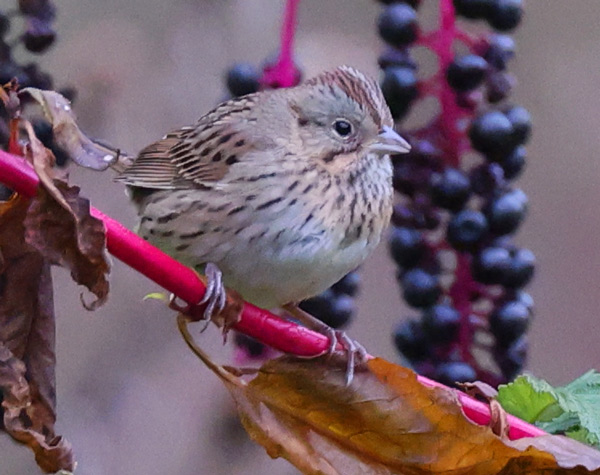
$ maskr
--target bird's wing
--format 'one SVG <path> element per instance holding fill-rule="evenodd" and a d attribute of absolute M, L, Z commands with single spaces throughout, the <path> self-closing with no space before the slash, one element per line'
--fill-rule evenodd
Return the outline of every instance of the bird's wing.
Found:
<path fill-rule="evenodd" d="M 168 134 L 162 139 L 144 148 L 131 166 L 115 179 L 131 186 L 154 189 L 203 188 L 212 186 L 227 174 L 231 166 L 242 160 L 252 146 L 243 130 L 243 122 L 252 120 L 250 113 L 256 103 L 256 95 L 252 94 L 222 104 L 201 118 L 195 126 L 185 127 Z"/>

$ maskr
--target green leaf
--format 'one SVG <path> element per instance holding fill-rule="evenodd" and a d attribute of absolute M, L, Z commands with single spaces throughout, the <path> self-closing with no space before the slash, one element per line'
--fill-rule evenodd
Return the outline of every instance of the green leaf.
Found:
<path fill-rule="evenodd" d="M 144 301 L 152 299 L 157 300 L 164 301 L 162 302 L 167 302 L 169 301 L 169 297 L 165 294 L 160 292 L 152 292 L 154 293 L 149 293 L 144 296 L 143 299 Z"/>
<path fill-rule="evenodd" d="M 550 420 L 559 415 L 561 411 L 556 411 L 557 405 L 557 399 L 553 394 L 553 388 L 546 382 L 529 375 L 518 376 L 512 383 L 499 386 L 497 399 L 506 411 L 528 422 L 535 422 L 539 420 L 540 414 L 544 413 L 551 414 Z"/>
<path fill-rule="evenodd" d="M 512 383 L 499 387 L 498 400 L 505 410 L 551 433 L 563 433 L 590 445 L 600 447 L 600 373 L 591 370 L 565 386 L 554 388 L 545 381 L 529 375 L 519 377 Z"/>

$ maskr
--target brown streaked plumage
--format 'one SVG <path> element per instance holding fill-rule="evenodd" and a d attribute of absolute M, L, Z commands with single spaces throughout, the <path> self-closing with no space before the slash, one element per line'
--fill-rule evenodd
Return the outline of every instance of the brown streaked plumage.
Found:
<path fill-rule="evenodd" d="M 196 268 L 212 262 L 222 271 L 224 282 L 254 304 L 269 308 L 300 301 L 321 292 L 359 265 L 376 246 L 390 218 L 392 206 L 392 169 L 388 154 L 407 152 L 409 145 L 393 131 L 392 117 L 376 82 L 351 67 L 344 66 L 321 74 L 297 87 L 261 92 L 223 103 L 200 119 L 195 126 L 181 128 L 142 150 L 133 164 L 117 179 L 131 187 L 139 209 L 141 235 L 185 263 Z"/>

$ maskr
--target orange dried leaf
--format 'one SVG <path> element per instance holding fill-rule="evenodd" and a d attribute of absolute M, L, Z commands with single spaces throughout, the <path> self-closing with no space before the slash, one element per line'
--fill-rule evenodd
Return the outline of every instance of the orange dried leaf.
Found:
<path fill-rule="evenodd" d="M 247 370 L 222 367 L 216 364 L 196 346 L 181 320 L 180 328 L 189 346 L 223 381 L 236 402 L 242 422 L 252 438 L 263 445 L 271 457 L 284 457 L 306 474 L 378 474 L 472 474 L 477 475 L 539 473 L 596 473 L 580 467 L 563 470 L 550 453 L 533 448 L 512 446 L 493 434 L 489 428 L 474 424 L 464 416 L 453 389 L 426 388 L 418 382 L 414 372 L 380 359 L 369 360 L 367 370 L 356 372 L 351 386 L 345 387 L 344 368 L 335 366 L 325 358 L 308 360 L 285 357 L 268 362 L 255 372 L 255 377 L 248 382 L 241 377 Z"/>

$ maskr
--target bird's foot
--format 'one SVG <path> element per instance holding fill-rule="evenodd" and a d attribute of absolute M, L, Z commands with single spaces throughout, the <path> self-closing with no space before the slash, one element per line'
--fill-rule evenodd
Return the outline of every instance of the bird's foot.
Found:
<path fill-rule="evenodd" d="M 322 354 L 317 356 L 324 356 L 331 357 L 336 354 L 343 353 L 346 358 L 346 370 L 345 377 L 347 386 L 351 385 L 354 375 L 355 369 L 364 365 L 368 358 L 368 354 L 365 348 L 358 342 L 352 339 L 343 331 L 337 330 L 332 328 L 315 317 L 304 311 L 294 304 L 290 304 L 283 307 L 291 316 L 307 327 L 326 336 L 329 340 L 329 345 L 327 350 Z M 337 349 L 338 345 L 342 347 L 341 351 Z"/>
<path fill-rule="evenodd" d="M 176 298 L 172 294 L 169 305 L 173 309 L 186 316 L 190 321 L 205 321 L 206 323 L 201 332 L 205 331 L 211 321 L 216 324 L 222 331 L 224 342 L 226 342 L 227 336 L 229 331 L 240 319 L 243 307 L 243 300 L 238 293 L 230 289 L 226 289 L 223 283 L 222 274 L 218 266 L 212 263 L 205 264 L 205 276 L 198 276 L 206 285 L 206 291 L 201 301 L 194 305 L 181 305 L 176 302 Z"/>

